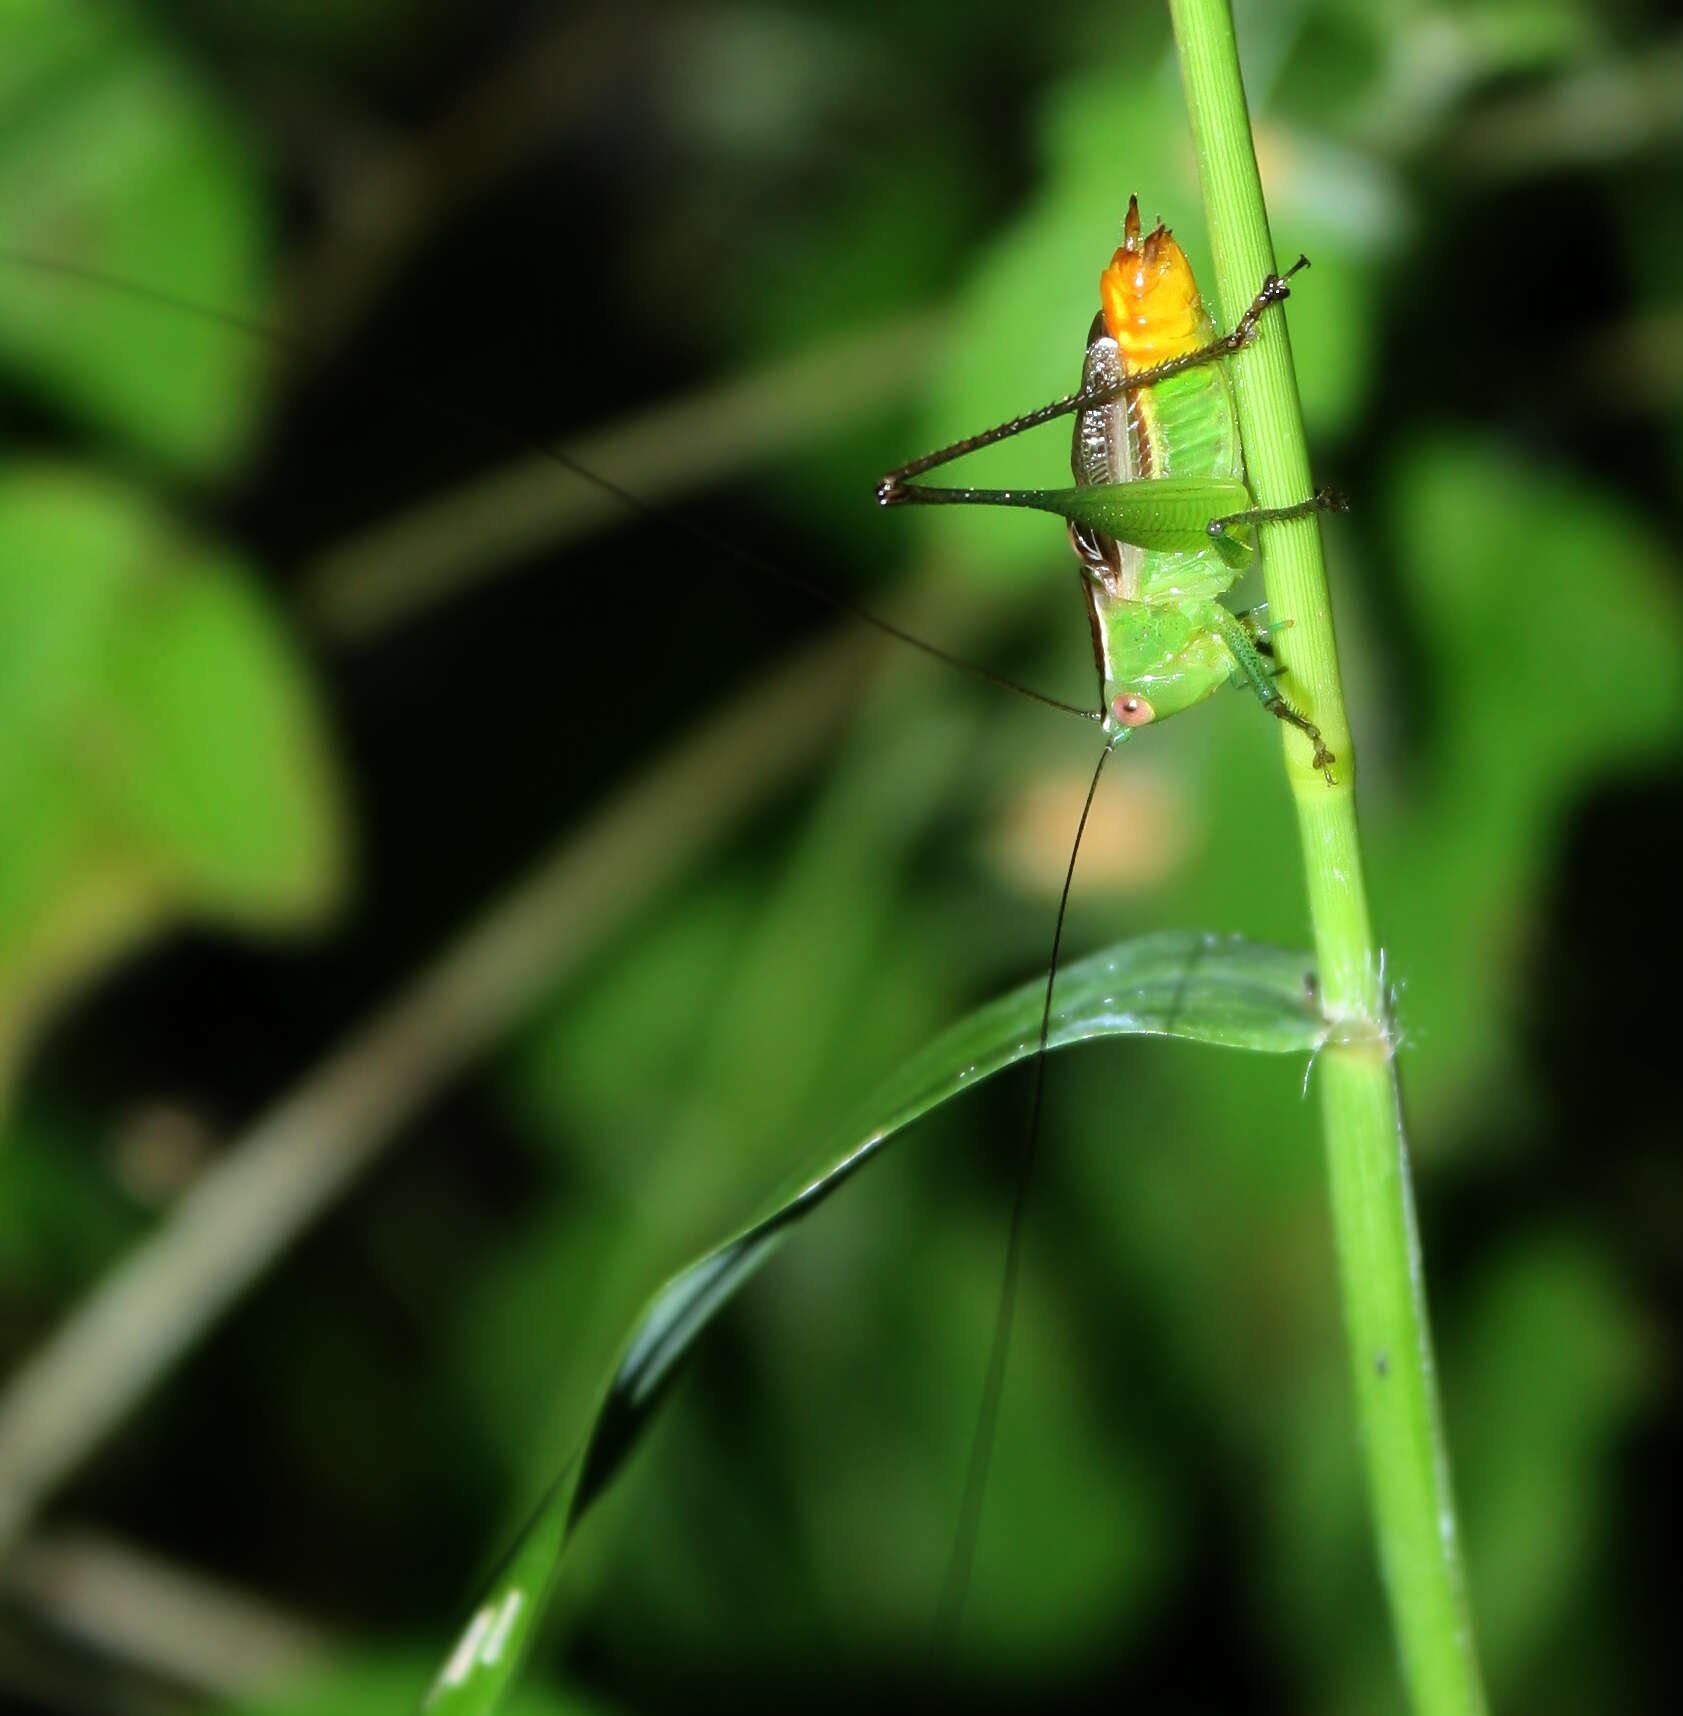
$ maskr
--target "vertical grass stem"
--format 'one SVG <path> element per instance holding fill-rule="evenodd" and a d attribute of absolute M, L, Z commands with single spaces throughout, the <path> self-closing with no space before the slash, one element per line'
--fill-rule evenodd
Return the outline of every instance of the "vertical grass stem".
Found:
<path fill-rule="evenodd" d="M 1309 744 L 1295 731 L 1284 732 L 1287 770 L 1296 803 L 1329 1037 L 1317 1067 L 1346 1327 L 1381 1568 L 1411 1703 L 1418 1716 L 1475 1716 L 1486 1708 L 1464 1589 L 1447 1457 L 1437 1400 L 1422 1269 L 1381 958 L 1372 934 L 1355 813 L 1355 762 L 1344 706 L 1317 518 L 1262 526 L 1262 551 L 1270 614 L 1291 624 L 1278 638 L 1288 694 L 1317 724 L 1338 760 L 1331 789 L 1311 765 Z M 1275 264 L 1227 0 L 1170 0 L 1225 325 L 1232 326 Z M 1259 506 L 1284 506 L 1313 491 L 1284 311 L 1275 308 L 1263 320 L 1261 338 L 1232 359 L 1250 483 Z"/>

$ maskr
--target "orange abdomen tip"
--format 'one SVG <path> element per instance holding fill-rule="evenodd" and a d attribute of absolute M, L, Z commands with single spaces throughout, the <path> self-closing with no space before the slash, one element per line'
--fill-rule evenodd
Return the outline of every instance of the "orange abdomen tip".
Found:
<path fill-rule="evenodd" d="M 1124 226 L 1124 239 L 1100 279 L 1101 302 L 1107 331 L 1117 342 L 1129 374 L 1184 354 L 1207 342 L 1210 329 L 1192 271 L 1184 252 L 1160 219 L 1151 231 L 1141 236 L 1137 199 L 1131 196 Z"/>

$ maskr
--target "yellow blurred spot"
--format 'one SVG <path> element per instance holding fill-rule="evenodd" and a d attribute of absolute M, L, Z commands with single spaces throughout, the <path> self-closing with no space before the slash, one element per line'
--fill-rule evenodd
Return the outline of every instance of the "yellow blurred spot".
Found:
<path fill-rule="evenodd" d="M 132 1196 L 149 1205 L 162 1207 L 178 1196 L 197 1175 L 212 1155 L 212 1132 L 203 1117 L 187 1107 L 157 1101 L 129 1112 L 116 1130 L 113 1148 L 115 1173 Z"/>
<path fill-rule="evenodd" d="M 1151 766 L 1115 760 L 1108 769 L 1089 818 L 1072 887 L 1072 897 L 1105 892 L 1145 892 L 1155 887 L 1188 858 L 1199 838 L 1191 801 L 1179 781 Z M 1085 772 L 1037 777 L 1002 804 L 983 843 L 990 863 L 1016 890 L 1055 898 L 1062 887 L 1072 843 L 1090 778 Z"/>

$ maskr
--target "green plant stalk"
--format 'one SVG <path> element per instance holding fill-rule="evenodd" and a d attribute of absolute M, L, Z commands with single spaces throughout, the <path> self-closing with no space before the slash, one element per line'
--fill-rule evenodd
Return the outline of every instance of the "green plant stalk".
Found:
<path fill-rule="evenodd" d="M 1419 1716 L 1466 1716 L 1486 1709 L 1464 1588 L 1445 1443 L 1437 1401 L 1421 1263 L 1380 955 L 1371 930 L 1354 806 L 1354 757 L 1344 708 L 1318 521 L 1313 518 L 1264 527 L 1261 545 L 1270 615 L 1290 628 L 1276 635 L 1291 694 L 1320 728 L 1338 761 L 1331 789 L 1311 766 L 1309 744 L 1295 731 L 1284 734 L 1287 769 L 1297 809 L 1329 1038 L 1317 1065 L 1345 1319 L 1382 1572 L 1412 1706 Z M 1228 0 L 1170 0 L 1225 325 L 1232 327 L 1275 262 L 1249 124 Z M 1259 506 L 1284 506 L 1313 492 L 1285 316 L 1274 310 L 1264 320 L 1262 337 L 1232 360 L 1248 473 Z"/>

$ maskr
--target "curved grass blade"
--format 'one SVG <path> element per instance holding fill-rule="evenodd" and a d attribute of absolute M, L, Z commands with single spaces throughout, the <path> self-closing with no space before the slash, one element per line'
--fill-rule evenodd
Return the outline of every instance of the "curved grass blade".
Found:
<path fill-rule="evenodd" d="M 449 1656 L 425 1703 L 431 1716 L 484 1716 L 496 1707 L 514 1676 L 556 1568 L 579 1518 L 622 1466 L 703 1330 L 792 1228 L 864 1165 L 902 1128 L 961 1092 L 1037 1051 L 1045 980 L 1038 976 L 959 1021 L 906 1061 L 809 1168 L 787 1182 L 743 1229 L 666 1281 L 637 1319 L 590 1425 L 581 1453 L 560 1476 L 518 1539 Z M 1168 932 L 1114 945 L 1059 972 L 1047 1042 L 1050 1050 L 1105 1037 L 1164 1036 L 1271 1053 L 1313 1053 L 1326 1035 L 1308 956 L 1230 938 Z"/>

